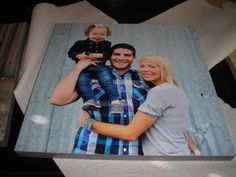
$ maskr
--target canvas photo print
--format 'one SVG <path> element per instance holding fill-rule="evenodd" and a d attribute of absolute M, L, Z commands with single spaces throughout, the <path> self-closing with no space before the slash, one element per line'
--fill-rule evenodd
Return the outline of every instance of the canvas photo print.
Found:
<path fill-rule="evenodd" d="M 138 159 L 201 159 L 228 160 L 233 158 L 235 153 L 224 117 L 223 112 L 217 100 L 217 96 L 203 55 L 199 47 L 198 40 L 194 28 L 189 26 L 130 24 L 56 24 L 47 48 L 42 65 L 35 84 L 16 145 L 14 150 L 20 155 L 50 157 L 93 158 Z"/>

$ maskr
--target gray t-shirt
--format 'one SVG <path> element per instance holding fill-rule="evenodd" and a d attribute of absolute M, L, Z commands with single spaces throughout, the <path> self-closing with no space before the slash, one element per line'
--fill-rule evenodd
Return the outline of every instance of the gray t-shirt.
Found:
<path fill-rule="evenodd" d="M 190 155 L 190 150 L 188 149 L 187 140 L 188 135 L 187 130 L 187 122 L 186 118 L 187 116 L 189 103 L 186 95 L 183 90 L 182 90 L 173 84 L 164 83 L 151 89 L 148 93 L 147 98 L 143 104 L 137 109 L 140 111 L 146 113 L 152 116 L 155 120 L 154 124 L 146 131 L 144 136 L 142 139 L 142 144 L 144 155 L 175 155 L 179 156 Z"/>

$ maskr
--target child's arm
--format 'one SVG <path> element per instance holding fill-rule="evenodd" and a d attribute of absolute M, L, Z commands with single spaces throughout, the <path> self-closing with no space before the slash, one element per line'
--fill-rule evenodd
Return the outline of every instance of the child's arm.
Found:
<path fill-rule="evenodd" d="M 71 59 L 77 61 L 75 60 L 79 60 L 76 58 L 77 55 L 82 53 L 81 49 L 82 41 L 78 41 L 76 42 L 75 42 L 69 50 L 68 53 L 68 57 L 71 58 Z"/>
<path fill-rule="evenodd" d="M 88 55 L 89 59 L 93 60 L 91 61 L 96 60 L 102 58 L 103 58 L 103 54 L 101 53 L 91 53 Z"/>
<path fill-rule="evenodd" d="M 109 41 L 104 41 L 104 42 L 101 47 L 99 51 L 101 52 L 97 53 L 90 53 L 89 56 L 92 61 L 101 59 L 105 60 L 109 60 L 111 55 L 111 42 Z"/>
<path fill-rule="evenodd" d="M 85 54 L 85 52 L 81 53 L 80 53 L 75 56 L 76 59 L 79 60 L 88 60 L 91 58 L 89 56 Z"/>
<path fill-rule="evenodd" d="M 69 49 L 68 53 L 68 57 L 71 58 L 71 59 L 76 61 L 76 62 L 80 60 L 85 60 L 90 59 L 87 57 L 89 56 L 85 54 L 86 49 L 85 48 L 85 42 L 84 40 L 80 40 L 76 42 L 75 42 L 71 48 Z"/>

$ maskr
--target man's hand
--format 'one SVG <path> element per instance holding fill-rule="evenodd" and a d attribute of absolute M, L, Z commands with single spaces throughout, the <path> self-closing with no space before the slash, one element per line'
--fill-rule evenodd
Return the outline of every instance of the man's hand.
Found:
<path fill-rule="evenodd" d="M 87 112 L 83 111 L 82 114 L 81 113 L 79 120 L 81 128 L 82 127 L 84 126 L 84 121 L 89 118 L 89 114 Z"/>
<path fill-rule="evenodd" d="M 76 69 L 80 71 L 86 68 L 91 65 L 97 66 L 96 65 L 96 63 L 89 60 L 79 60 L 75 67 L 75 69 Z"/>

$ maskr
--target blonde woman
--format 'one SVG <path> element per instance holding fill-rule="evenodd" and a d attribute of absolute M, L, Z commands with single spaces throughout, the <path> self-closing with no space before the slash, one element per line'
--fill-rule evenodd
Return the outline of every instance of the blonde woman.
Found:
<path fill-rule="evenodd" d="M 168 59 L 160 56 L 146 56 L 141 59 L 139 65 L 142 78 L 151 88 L 144 103 L 138 108 L 138 111 L 133 118 L 129 125 L 120 125 L 103 123 L 90 118 L 89 119 L 85 112 L 81 117 L 81 125 L 99 133 L 108 136 L 131 141 L 136 139 L 144 133 L 142 140 L 142 146 L 144 155 L 159 155 L 182 156 L 187 156 L 191 155 L 190 148 L 196 148 L 192 143 L 187 130 L 187 118 L 186 120 L 189 105 L 187 96 L 181 88 L 179 88 L 175 79 L 172 67 Z M 190 145 L 187 144 L 189 140 Z"/>

